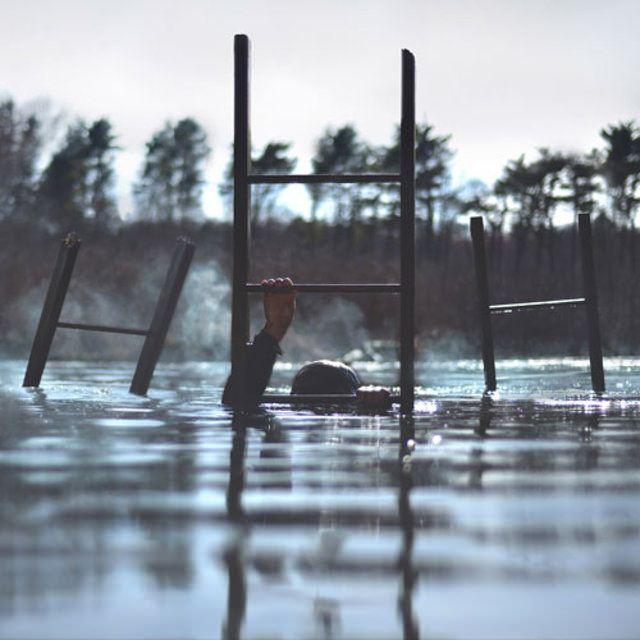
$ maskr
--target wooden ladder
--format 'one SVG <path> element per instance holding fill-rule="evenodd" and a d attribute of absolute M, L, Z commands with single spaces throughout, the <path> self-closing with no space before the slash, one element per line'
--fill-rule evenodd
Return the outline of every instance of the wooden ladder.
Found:
<path fill-rule="evenodd" d="M 53 339 L 57 328 L 134 335 L 145 337 L 130 388 L 131 394 L 146 395 L 163 346 L 185 280 L 195 251 L 195 244 L 184 238 L 179 238 L 163 285 L 161 289 L 152 320 L 148 329 L 128 328 L 60 321 L 60 316 L 75 264 L 81 242 L 75 234 L 68 234 L 61 243 L 33 343 L 23 383 L 23 387 L 38 387 L 46 364 Z"/>
<path fill-rule="evenodd" d="M 403 413 L 412 412 L 414 404 L 415 270 L 415 62 L 413 54 L 407 50 L 402 51 L 401 128 L 400 172 L 396 174 L 308 174 L 260 175 L 251 172 L 251 155 L 249 105 L 249 68 L 250 44 L 247 35 L 236 35 L 234 41 L 234 205 L 231 357 L 232 375 L 243 379 L 246 345 L 250 336 L 248 294 L 261 292 L 264 288 L 259 284 L 249 282 L 249 265 L 251 186 L 258 184 L 397 183 L 400 187 L 401 230 L 400 237 L 401 268 L 400 283 L 384 284 L 295 284 L 296 291 L 303 293 L 376 293 L 400 295 L 400 395 L 391 398 L 399 402 Z M 351 401 L 354 397 L 325 395 L 297 397 L 283 394 L 263 395 L 263 400 L 271 403 Z"/>
<path fill-rule="evenodd" d="M 579 214 L 578 221 L 584 289 L 584 296 L 575 298 L 499 304 L 491 304 L 489 292 L 483 218 L 479 216 L 470 217 L 470 227 L 473 247 L 482 347 L 482 354 L 486 391 L 495 391 L 497 387 L 491 316 L 495 314 L 509 314 L 528 310 L 543 309 L 552 310 L 561 307 L 577 307 L 584 306 L 586 311 L 591 377 L 593 391 L 600 393 L 605 391 L 605 382 L 598 311 L 598 304 L 593 253 L 591 223 L 589 214 Z"/>

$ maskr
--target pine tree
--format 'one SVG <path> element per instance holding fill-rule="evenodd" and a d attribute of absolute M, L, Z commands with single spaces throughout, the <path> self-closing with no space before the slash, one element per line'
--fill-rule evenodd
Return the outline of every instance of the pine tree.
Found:
<path fill-rule="evenodd" d="M 140 177 L 134 187 L 134 193 L 137 217 L 143 219 L 174 221 L 189 217 L 196 217 L 201 214 L 201 198 L 204 181 L 204 165 L 210 153 L 205 132 L 195 120 L 187 118 L 180 121 L 174 126 L 169 122 L 159 131 L 154 134 L 146 146 L 146 154 Z"/>

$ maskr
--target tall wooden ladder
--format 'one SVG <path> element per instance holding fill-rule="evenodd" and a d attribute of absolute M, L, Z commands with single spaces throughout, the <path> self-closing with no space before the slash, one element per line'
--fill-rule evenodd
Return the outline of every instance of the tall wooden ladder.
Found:
<path fill-rule="evenodd" d="M 308 174 L 260 175 L 251 172 L 251 154 L 249 106 L 249 70 L 250 44 L 247 35 L 236 35 L 234 41 L 234 231 L 231 356 L 232 375 L 243 379 L 246 345 L 250 336 L 248 294 L 262 292 L 263 286 L 249 282 L 249 267 L 251 186 L 258 184 L 342 184 L 351 183 L 370 184 L 397 183 L 400 187 L 401 230 L 400 235 L 401 268 L 400 283 L 388 284 L 296 284 L 295 289 L 302 293 L 373 293 L 396 294 L 400 296 L 400 395 L 392 399 L 399 401 L 402 413 L 412 412 L 414 404 L 415 271 L 415 58 L 409 50 L 402 50 L 401 127 L 400 172 L 396 174 Z M 262 400 L 274 403 L 290 403 L 297 399 L 290 395 L 268 394 Z M 336 396 L 313 396 L 316 402 L 341 400 Z"/>

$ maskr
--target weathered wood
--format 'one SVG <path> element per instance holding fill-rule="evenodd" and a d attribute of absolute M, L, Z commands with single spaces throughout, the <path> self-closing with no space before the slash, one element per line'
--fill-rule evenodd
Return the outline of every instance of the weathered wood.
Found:
<path fill-rule="evenodd" d="M 482 217 L 475 216 L 470 219 L 470 224 L 473 248 L 476 281 L 478 310 L 480 322 L 483 365 L 486 391 L 493 391 L 497 388 L 495 366 L 494 346 L 492 333 L 488 275 L 487 268 L 483 221 Z"/>
<path fill-rule="evenodd" d="M 37 387 L 42 377 L 65 298 L 80 246 L 80 239 L 74 234 L 68 234 L 61 242 L 52 276 L 46 296 L 38 326 L 36 332 L 23 382 L 23 387 Z"/>
<path fill-rule="evenodd" d="M 182 237 L 178 242 L 164 283 L 159 296 L 149 330 L 142 348 L 129 392 L 139 395 L 146 394 L 158 360 L 161 354 L 174 312 L 195 251 L 195 245 Z"/>
<path fill-rule="evenodd" d="M 401 293 L 402 285 L 393 283 L 387 284 L 382 283 L 378 284 L 362 284 L 358 283 L 350 284 L 304 284 L 295 283 L 293 288 L 296 292 L 317 293 L 385 293 L 392 294 Z M 246 285 L 246 290 L 251 293 L 260 293 L 273 290 L 265 286 L 258 283 L 251 283 Z"/>
<path fill-rule="evenodd" d="M 236 379 L 245 380 L 244 369 L 246 345 L 249 339 L 249 317 L 248 294 L 246 287 L 249 271 L 251 187 L 248 179 L 251 165 L 250 148 L 249 79 L 249 65 L 250 45 L 247 35 L 236 35 L 234 39 L 234 150 L 233 166 L 234 188 L 233 262 L 232 289 L 231 374 Z"/>
<path fill-rule="evenodd" d="M 402 286 L 400 320 L 400 375 L 401 409 L 402 413 L 409 413 L 413 411 L 415 390 L 414 383 L 415 329 L 415 59 L 410 51 L 402 49 L 401 123 L 400 172 L 401 177 L 400 198 L 401 220 L 400 244 L 401 258 L 401 282 Z"/>
<path fill-rule="evenodd" d="M 85 324 L 81 323 L 58 322 L 57 327 L 62 328 L 98 332 L 102 332 L 120 334 L 145 336 L 148 335 L 148 330 L 134 329 L 100 325 Z"/>
<path fill-rule="evenodd" d="M 600 393 L 605 391 L 605 382 L 598 308 L 598 301 L 593 252 L 591 223 L 589 214 L 579 214 L 578 221 L 581 246 L 581 255 L 586 309 L 591 377 L 593 390 Z"/>
<path fill-rule="evenodd" d="M 370 184 L 393 183 L 400 183 L 401 178 L 399 174 L 385 174 L 382 173 L 378 174 L 252 174 L 248 176 L 250 184 L 326 184 L 330 183 L 337 184 L 359 183 Z"/>

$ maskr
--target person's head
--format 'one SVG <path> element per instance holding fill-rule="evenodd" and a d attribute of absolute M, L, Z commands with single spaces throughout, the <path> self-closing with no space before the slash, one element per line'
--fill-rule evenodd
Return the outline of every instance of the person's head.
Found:
<path fill-rule="evenodd" d="M 319 360 L 304 365 L 297 373 L 293 381 L 291 393 L 304 395 L 325 394 L 355 394 L 361 382 L 354 370 L 342 363 L 328 360 Z"/>

